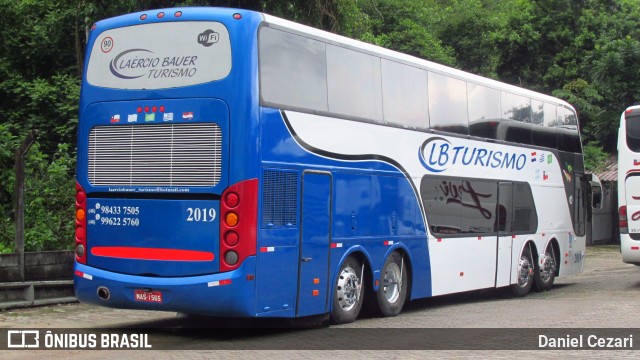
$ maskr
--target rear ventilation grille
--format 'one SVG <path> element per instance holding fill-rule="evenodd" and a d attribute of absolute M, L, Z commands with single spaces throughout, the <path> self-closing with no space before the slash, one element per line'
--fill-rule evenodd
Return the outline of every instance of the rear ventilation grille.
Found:
<path fill-rule="evenodd" d="M 220 180 L 222 156 L 222 136 L 220 127 L 214 123 L 200 123 L 196 124 L 123 125 L 113 126 L 97 126 L 92 129 L 89 136 L 88 167 L 89 181 L 94 185 L 101 186 L 216 186 Z"/>
<path fill-rule="evenodd" d="M 269 170 L 265 170 L 263 174 L 262 205 L 262 227 L 285 226 L 297 226 L 298 185 L 298 173 L 293 171 Z"/>

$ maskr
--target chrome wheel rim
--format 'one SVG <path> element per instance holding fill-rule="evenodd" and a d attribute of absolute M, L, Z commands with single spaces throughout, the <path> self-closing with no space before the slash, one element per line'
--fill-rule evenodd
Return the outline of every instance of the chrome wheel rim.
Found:
<path fill-rule="evenodd" d="M 395 263 L 391 263 L 386 269 L 383 277 L 382 290 L 386 299 L 390 303 L 394 303 L 399 298 L 402 284 L 401 283 L 401 272 L 399 266 Z"/>
<path fill-rule="evenodd" d="M 360 287 L 360 283 L 355 271 L 350 267 L 345 267 L 339 275 L 336 292 L 337 292 L 338 303 L 344 311 L 349 311 L 356 305 L 359 297 L 358 291 Z"/>
<path fill-rule="evenodd" d="M 556 270 L 556 267 L 554 259 L 549 253 L 545 253 L 544 257 L 542 259 L 540 266 L 540 277 L 543 282 L 548 282 L 552 277 Z"/>
<path fill-rule="evenodd" d="M 526 287 L 531 280 L 531 275 L 533 271 L 532 265 L 528 258 L 524 256 L 521 256 L 518 267 L 518 286 L 522 287 Z"/>

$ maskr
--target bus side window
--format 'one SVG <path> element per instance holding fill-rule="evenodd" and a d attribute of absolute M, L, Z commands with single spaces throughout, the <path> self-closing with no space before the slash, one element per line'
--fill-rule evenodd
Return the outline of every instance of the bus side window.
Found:
<path fill-rule="evenodd" d="M 599 209 L 602 208 L 602 189 L 600 185 L 592 184 L 591 185 L 591 207 L 595 209 Z"/>
<path fill-rule="evenodd" d="M 584 236 L 585 232 L 586 212 L 588 204 L 585 198 L 586 196 L 586 182 L 585 175 L 580 173 L 574 173 L 575 184 L 574 191 L 574 230 L 577 236 Z"/>
<path fill-rule="evenodd" d="M 513 183 L 509 182 L 500 182 L 498 185 L 498 201 L 496 211 L 496 223 L 497 231 L 502 234 L 511 232 L 511 214 L 513 207 Z"/>

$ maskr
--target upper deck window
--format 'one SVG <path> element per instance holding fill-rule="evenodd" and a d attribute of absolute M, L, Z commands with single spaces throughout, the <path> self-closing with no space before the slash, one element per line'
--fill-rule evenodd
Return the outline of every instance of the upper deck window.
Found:
<path fill-rule="evenodd" d="M 102 32 L 97 38 L 92 48 L 87 69 L 87 81 L 93 86 L 122 89 L 153 89 L 172 88 L 200 84 L 225 78 L 231 71 L 231 48 L 228 30 L 222 23 L 193 21 L 194 22 L 171 22 L 146 24 L 113 29 Z"/>

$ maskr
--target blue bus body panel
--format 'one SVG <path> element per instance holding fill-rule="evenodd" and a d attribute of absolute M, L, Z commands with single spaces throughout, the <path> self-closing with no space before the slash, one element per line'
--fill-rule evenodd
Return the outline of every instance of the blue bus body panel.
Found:
<path fill-rule="evenodd" d="M 88 222 L 87 231 L 88 245 L 87 264 L 96 268 L 128 274 L 154 276 L 158 277 L 187 276 L 213 273 L 219 271 L 219 219 L 217 215 L 219 211 L 219 200 L 188 200 L 88 198 Z"/>
<path fill-rule="evenodd" d="M 107 307 L 181 312 L 181 313 L 217 316 L 244 317 L 254 316 L 255 282 L 246 278 L 246 274 L 255 274 L 255 257 L 248 257 L 238 269 L 227 273 L 191 277 L 159 278 L 119 274 L 102 270 L 76 263 L 75 268 L 74 285 L 76 296 L 80 301 Z M 162 303 L 141 302 L 135 300 L 135 290 L 157 291 L 162 293 Z M 109 290 L 111 297 L 107 300 L 101 300 L 96 293 L 101 286 Z M 224 280 L 228 283 L 220 285 Z"/>
<path fill-rule="evenodd" d="M 302 178 L 302 173 L 306 170 L 329 171 L 332 175 L 332 225 L 331 242 L 341 246 L 330 249 L 329 282 L 332 290 L 341 263 L 350 252 L 357 251 L 365 254 L 375 275 L 373 280 L 379 277 L 379 271 L 389 253 L 396 249 L 404 249 L 408 254 L 412 273 L 411 292 L 408 296 L 412 299 L 432 296 L 431 273 L 426 230 L 417 193 L 407 175 L 400 169 L 379 155 L 371 154 L 354 159 L 338 154 L 322 153 L 306 145 L 287 127 L 286 120 L 279 109 L 261 108 L 261 157 L 264 170 L 295 171 L 299 182 Z M 266 226 L 261 218 L 262 227 L 259 231 L 259 246 L 296 246 L 300 237 L 288 238 L 283 235 L 300 227 Z M 277 288 L 277 279 L 261 277 L 259 281 L 259 288 Z M 275 294 L 282 293 L 282 303 L 289 300 L 291 295 L 285 295 L 285 291 L 270 293 L 271 303 L 275 303 Z M 258 253 L 259 270 L 261 258 L 274 255 Z M 318 250 L 315 256 L 322 257 L 322 250 Z M 302 211 L 299 206 L 296 210 L 299 215 Z"/>

